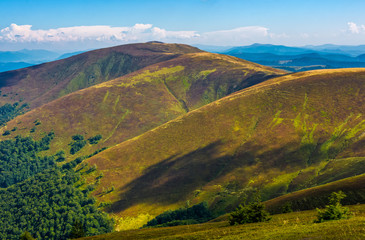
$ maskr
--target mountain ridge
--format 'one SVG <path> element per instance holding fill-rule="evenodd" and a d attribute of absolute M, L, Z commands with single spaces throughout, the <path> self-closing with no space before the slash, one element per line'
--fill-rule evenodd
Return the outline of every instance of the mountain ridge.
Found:
<path fill-rule="evenodd" d="M 226 208 L 231 209 L 240 198 L 239 192 L 257 188 L 261 189 L 264 200 L 284 194 L 290 189 L 299 189 L 311 186 L 309 181 L 318 170 L 322 169 L 327 159 L 337 156 L 343 158 L 352 156 L 345 155 L 346 149 L 341 145 L 347 141 L 349 147 L 360 140 L 356 139 L 364 129 L 361 112 L 362 95 L 346 95 L 344 99 L 332 98 L 332 94 L 336 96 L 344 96 L 343 91 L 360 86 L 365 74 L 364 69 L 351 69 L 347 70 L 325 70 L 291 74 L 269 80 L 230 95 L 190 112 L 152 130 L 115 146 L 87 160 L 88 164 L 95 164 L 104 175 L 101 186 L 105 187 L 114 185 L 116 190 L 108 195 L 100 195 L 100 188 L 96 190 L 95 195 L 101 201 L 113 202 L 108 211 L 125 216 L 135 216 L 141 213 L 157 214 L 167 208 L 174 208 L 183 205 L 186 200 L 193 204 L 206 200 L 218 211 Z M 345 106 L 355 98 L 357 102 L 350 112 Z M 342 126 L 342 135 L 336 136 L 339 126 Z M 339 83 L 341 88 L 331 93 Z M 317 113 L 327 109 L 323 116 Z M 332 106 L 337 100 L 340 107 Z M 290 98 L 290 106 L 284 105 Z M 329 87 L 324 91 L 320 86 Z M 237 193 L 228 194 L 224 191 Z"/>
<path fill-rule="evenodd" d="M 100 207 L 117 219 L 117 230 L 140 227 L 149 219 L 167 210 L 194 205 L 206 201 L 214 215 L 224 214 L 232 210 L 246 198 L 250 199 L 258 189 L 262 198 L 276 211 L 289 199 L 290 193 L 308 189 L 304 194 L 294 195 L 298 204 L 305 205 L 306 192 L 311 193 L 311 188 L 326 189 L 326 183 L 337 189 L 353 178 L 363 180 L 355 176 L 365 172 L 364 138 L 365 134 L 364 104 L 365 100 L 365 69 L 331 69 L 292 73 L 264 66 L 231 56 L 206 52 L 186 45 L 150 42 L 143 44 L 133 44 L 83 53 L 64 60 L 6 73 L 12 75 L 23 71 L 24 76 L 13 82 L 14 89 L 21 90 L 19 83 L 27 83 L 41 94 L 28 99 L 34 104 L 30 111 L 13 119 L 0 129 L 0 140 L 12 139 L 16 136 L 30 137 L 36 141 L 51 135 L 53 140 L 41 155 L 58 156 L 56 162 L 67 170 L 73 168 L 84 177 L 80 186 L 87 191 L 95 189 L 92 193 Z M 40 77 L 51 64 L 68 63 L 62 67 L 73 66 L 65 75 L 59 75 L 57 88 L 47 85 L 39 90 L 39 83 L 48 79 L 39 80 L 26 76 L 27 71 L 41 72 Z M 353 199 L 363 202 L 360 186 L 355 193 L 349 187 L 347 193 L 358 194 Z M 10 92 L 9 86 L 5 94 L 14 99 L 20 92 Z M 329 191 L 321 190 L 318 198 L 322 199 Z M 302 56 L 309 57 L 317 53 L 310 53 Z M 51 76 L 55 76 L 56 72 L 47 72 Z M 78 66 L 84 66 L 79 72 Z M 61 68 L 55 68 L 59 74 Z"/>
<path fill-rule="evenodd" d="M 185 53 L 195 52 L 199 52 L 202 50 L 186 45 L 170 44 L 142 43 L 140 44 L 131 44 L 95 50 L 73 56 L 69 58 L 42 64 L 23 69 L 0 73 L 0 82 L 1 90 L 8 96 L 0 98 L 0 103 L 5 103 L 19 101 L 24 101 L 30 104 L 31 109 L 51 101 L 59 97 L 80 89 L 113 79 L 155 63 L 171 59 Z"/>
<path fill-rule="evenodd" d="M 74 157 L 88 155 L 101 148 L 111 146 L 138 135 L 159 125 L 215 100 L 230 94 L 240 89 L 247 87 L 285 73 L 282 71 L 252 63 L 233 57 L 203 52 L 185 54 L 169 60 L 151 65 L 121 77 L 98 84 L 66 95 L 51 102 L 45 104 L 9 122 L 2 128 L 2 132 L 16 128 L 16 133 L 0 137 L 3 139 L 12 138 L 14 134 L 28 135 L 33 136 L 37 139 L 44 134 L 53 130 L 56 135 L 50 151 L 55 153 L 58 148 L 68 150 L 72 135 L 81 134 L 87 138 L 100 134 L 104 137 L 98 145 L 88 145 Z M 35 125 L 36 121 L 42 124 Z M 37 129 L 31 133 L 32 128 Z"/>

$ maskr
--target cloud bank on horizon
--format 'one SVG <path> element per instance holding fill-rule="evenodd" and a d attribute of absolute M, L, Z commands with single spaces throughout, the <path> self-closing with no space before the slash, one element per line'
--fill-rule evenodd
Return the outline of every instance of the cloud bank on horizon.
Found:
<path fill-rule="evenodd" d="M 13 45 L 22 45 L 26 46 L 39 45 L 46 46 L 51 44 L 53 48 L 58 45 L 66 46 L 70 43 L 74 48 L 81 47 L 96 47 L 136 42 L 154 41 L 177 42 L 191 44 L 224 45 L 232 46 L 252 44 L 258 42 L 265 43 L 269 43 L 279 39 L 294 38 L 284 33 L 278 34 L 270 32 L 268 28 L 261 26 L 250 26 L 235 28 L 235 29 L 205 32 L 200 33 L 196 31 L 171 31 L 157 27 L 155 27 L 151 24 L 136 24 L 130 27 L 126 26 L 118 27 L 114 27 L 106 25 L 84 26 L 78 26 L 48 29 L 32 29 L 32 25 L 18 25 L 14 23 L 0 30 L 0 43 L 4 43 L 8 46 Z M 348 35 L 356 35 L 365 34 L 365 26 L 357 24 L 353 22 L 348 22 L 348 29 L 344 31 Z M 308 38 L 308 34 L 303 33 L 298 37 Z"/>
<path fill-rule="evenodd" d="M 168 31 L 156 27 L 152 27 L 152 24 L 136 24 L 131 27 L 114 27 L 102 25 L 94 26 L 80 26 L 41 30 L 33 30 L 31 25 L 23 25 L 11 24 L 10 26 L 0 30 L 0 41 L 11 42 L 60 42 L 93 40 L 96 41 L 123 41 L 127 42 L 129 41 L 150 39 L 155 38 L 159 39 L 168 38 L 176 38 L 181 39 L 197 37 L 199 35 L 193 31 Z"/>
<path fill-rule="evenodd" d="M 214 31 L 201 33 L 194 31 L 171 31 L 157 27 L 155 27 L 151 24 L 136 24 L 130 27 L 114 27 L 105 25 L 87 26 L 79 26 L 49 29 L 33 29 L 31 25 L 18 25 L 14 23 L 0 30 L 0 42 L 10 44 L 28 44 L 28 46 L 31 44 L 52 44 L 52 46 L 59 44 L 67 45 L 67 43 L 87 43 L 91 45 L 94 43 L 105 43 L 106 45 L 136 42 L 155 41 L 176 42 L 192 44 L 240 45 L 243 42 L 255 42 L 264 40 L 275 36 L 269 33 L 269 29 L 261 26 L 250 26 L 237 28 L 229 30 Z"/>

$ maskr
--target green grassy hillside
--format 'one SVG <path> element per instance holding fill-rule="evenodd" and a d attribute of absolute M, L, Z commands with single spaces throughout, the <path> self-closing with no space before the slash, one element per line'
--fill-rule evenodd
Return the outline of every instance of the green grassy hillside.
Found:
<path fill-rule="evenodd" d="M 100 83 L 116 78 L 153 64 L 172 59 L 186 53 L 202 52 L 201 50 L 187 45 L 179 44 L 147 43 L 131 44 L 96 50 L 84 53 L 68 58 L 31 67 L 7 72 L 0 73 L 0 89 L 1 91 L 0 104 L 22 101 L 29 103 L 31 108 L 35 108 L 67 94 Z"/>
<path fill-rule="evenodd" d="M 365 236 L 364 224 L 365 216 L 365 205 L 359 205 L 357 206 L 351 206 L 350 209 L 354 214 L 352 218 L 344 220 L 324 222 L 325 223 L 312 223 L 316 218 L 316 211 L 310 211 L 298 212 L 275 215 L 274 214 L 269 222 L 246 224 L 242 225 L 230 226 L 227 221 L 222 221 L 193 225 L 162 228 L 154 228 L 124 231 L 111 233 L 104 235 L 89 237 L 83 239 L 103 240 L 130 239 L 136 240 L 143 239 L 231 239 L 244 239 L 261 240 L 268 239 L 272 240 L 316 239 L 340 240 L 347 239 L 363 239 Z"/>
<path fill-rule="evenodd" d="M 1 130 L 1 134 L 8 130 L 10 134 L 1 137 L 1 139 L 11 138 L 19 134 L 25 136 L 30 135 L 38 139 L 48 132 L 54 130 L 56 136 L 51 145 L 51 154 L 63 149 L 69 157 L 73 134 L 81 134 L 86 140 L 99 134 L 103 137 L 98 144 L 88 144 L 72 157 L 88 155 L 101 148 L 112 146 L 123 141 L 139 135 L 168 121 L 240 89 L 256 84 L 274 76 L 283 75 L 282 71 L 265 67 L 232 57 L 202 52 L 198 53 L 185 54 L 170 60 L 153 65 L 119 78 L 84 89 L 68 95 L 33 110 L 9 122 Z"/>
<path fill-rule="evenodd" d="M 264 201 L 290 192 L 362 173 L 361 145 L 363 133 L 365 129 L 364 108 L 365 95 L 364 91 L 365 69 L 359 69 L 313 71 L 288 75 L 270 80 L 233 94 L 189 113 L 130 140 L 121 143 L 87 160 L 91 164 L 95 164 L 104 174 L 100 187 L 94 192 L 100 201 L 111 202 L 108 211 L 123 217 L 134 217 L 136 221 L 149 215 L 156 215 L 166 210 L 207 200 L 214 211 L 222 213 L 231 210 L 245 196 L 259 187 Z M 104 195 L 102 188 L 106 188 L 115 186 L 115 191 Z M 124 228 L 122 220 L 119 229 Z M 335 171 L 340 168 L 342 173 Z"/>
<path fill-rule="evenodd" d="M 265 204 L 269 211 L 274 213 L 278 213 L 282 211 L 283 207 L 287 205 L 291 207 L 292 210 L 296 211 L 301 210 L 314 209 L 318 207 L 324 207 L 328 202 L 328 198 L 332 192 L 337 192 L 341 190 L 347 195 L 342 201 L 342 203 L 347 204 L 357 204 L 365 202 L 365 174 L 360 174 L 362 175 L 347 178 L 322 185 L 315 187 L 309 188 L 291 193 L 266 201 Z"/>

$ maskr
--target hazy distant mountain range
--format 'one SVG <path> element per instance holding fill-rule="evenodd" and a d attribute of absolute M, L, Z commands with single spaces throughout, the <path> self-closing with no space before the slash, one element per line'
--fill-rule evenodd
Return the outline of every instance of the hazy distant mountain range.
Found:
<path fill-rule="evenodd" d="M 217 52 L 237 57 L 250 61 L 265 65 L 290 71 L 302 71 L 316 69 L 345 68 L 356 67 L 365 67 L 365 45 L 355 46 L 349 46 L 333 45 L 329 44 L 317 46 L 291 47 L 281 45 L 261 44 L 254 44 L 249 46 L 235 47 L 229 48 L 209 46 L 199 46 L 201 49 L 209 51 Z"/>
<path fill-rule="evenodd" d="M 313 52 L 332 53 L 347 55 L 353 56 L 357 56 L 365 53 L 365 45 L 352 46 L 350 45 L 340 45 L 328 44 L 313 46 L 315 45 L 308 45 L 300 47 L 293 47 L 281 45 L 263 44 L 256 43 L 251 45 L 245 46 L 224 46 L 202 45 L 198 44 L 194 46 L 206 51 L 219 52 L 226 52 L 235 49 L 239 48 L 245 52 L 258 53 L 264 53 L 287 54 L 297 54 Z"/>
<path fill-rule="evenodd" d="M 65 53 L 63 54 L 51 51 L 43 50 L 30 50 L 24 49 L 17 51 L 0 51 L 0 72 L 8 71 L 23 68 L 42 63 L 57 60 L 66 58 L 84 52 L 82 51 L 75 52 L 69 53 Z"/>
<path fill-rule="evenodd" d="M 345 68 L 358 67 L 365 67 L 365 45 L 353 46 L 347 46 L 328 44 L 316 46 L 310 45 L 302 47 L 291 47 L 282 45 L 260 44 L 255 44 L 247 46 L 223 46 L 199 45 L 194 46 L 209 52 L 226 54 L 264 65 L 294 72 L 317 69 Z M 61 54 L 56 52 L 45 50 L 30 50 L 24 49 L 19 51 L 6 51 L 0 52 L 0 72 L 8 71 L 23 68 L 42 63 L 66 58 L 85 52 L 79 51 Z"/>

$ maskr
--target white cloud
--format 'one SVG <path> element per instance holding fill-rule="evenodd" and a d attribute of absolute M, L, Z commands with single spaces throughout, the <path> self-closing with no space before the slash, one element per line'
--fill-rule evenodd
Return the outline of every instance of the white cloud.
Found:
<path fill-rule="evenodd" d="M 262 26 L 247 26 L 231 29 L 206 32 L 200 32 L 192 30 L 188 31 L 173 31 L 149 24 L 138 23 L 133 26 L 117 26 L 115 27 L 106 25 L 86 26 L 78 26 L 48 29 L 36 29 L 31 25 L 21 25 L 13 24 L 0 30 L 0 50 L 16 50 L 24 48 L 36 49 L 40 48 L 44 49 L 61 50 L 80 50 L 98 48 L 134 42 L 143 42 L 155 40 L 165 42 L 176 42 L 190 44 L 204 44 L 209 45 L 232 46 L 248 45 L 254 43 L 260 43 L 283 44 L 296 45 L 332 43 L 345 44 L 359 44 L 364 42 L 365 30 L 365 25 L 354 23 L 356 22 L 348 22 L 347 27 L 340 32 L 330 36 L 325 32 L 314 32 L 304 33 L 297 30 L 288 34 L 273 32 L 267 28 Z"/>
<path fill-rule="evenodd" d="M 89 26 L 79 26 L 49 29 L 34 29 L 32 25 L 21 25 L 13 24 L 0 30 L 0 49 L 32 48 L 55 49 L 87 49 L 104 47 L 121 44 L 136 42 L 143 42 L 155 40 L 165 42 L 175 42 L 191 44 L 224 45 L 229 45 L 233 46 L 244 45 L 260 42 L 267 43 L 275 41 L 278 42 L 292 38 L 284 33 L 279 34 L 270 32 L 268 28 L 261 26 L 248 26 L 225 30 L 207 32 L 187 31 L 172 31 L 148 24 L 142 24 L 138 23 L 133 26 L 126 26 L 114 27 L 105 25 Z"/>
<path fill-rule="evenodd" d="M 356 23 L 352 22 L 348 22 L 348 28 L 350 32 L 354 34 L 365 33 L 365 25 L 357 25 Z"/>
<path fill-rule="evenodd" d="M 127 42 L 132 41 L 145 41 L 154 39 L 161 40 L 170 38 L 179 39 L 184 39 L 198 36 L 195 31 L 168 31 L 156 27 L 152 28 L 152 24 L 136 24 L 131 27 L 126 27 L 96 26 L 80 26 L 61 28 L 42 30 L 33 30 L 31 25 L 23 25 L 11 24 L 10 26 L 5 28 L 0 31 L 0 41 L 7 42 L 19 42 L 23 43 L 28 42 L 69 42 L 90 40 L 93 41 L 104 41 L 108 42 L 113 41 Z"/>

